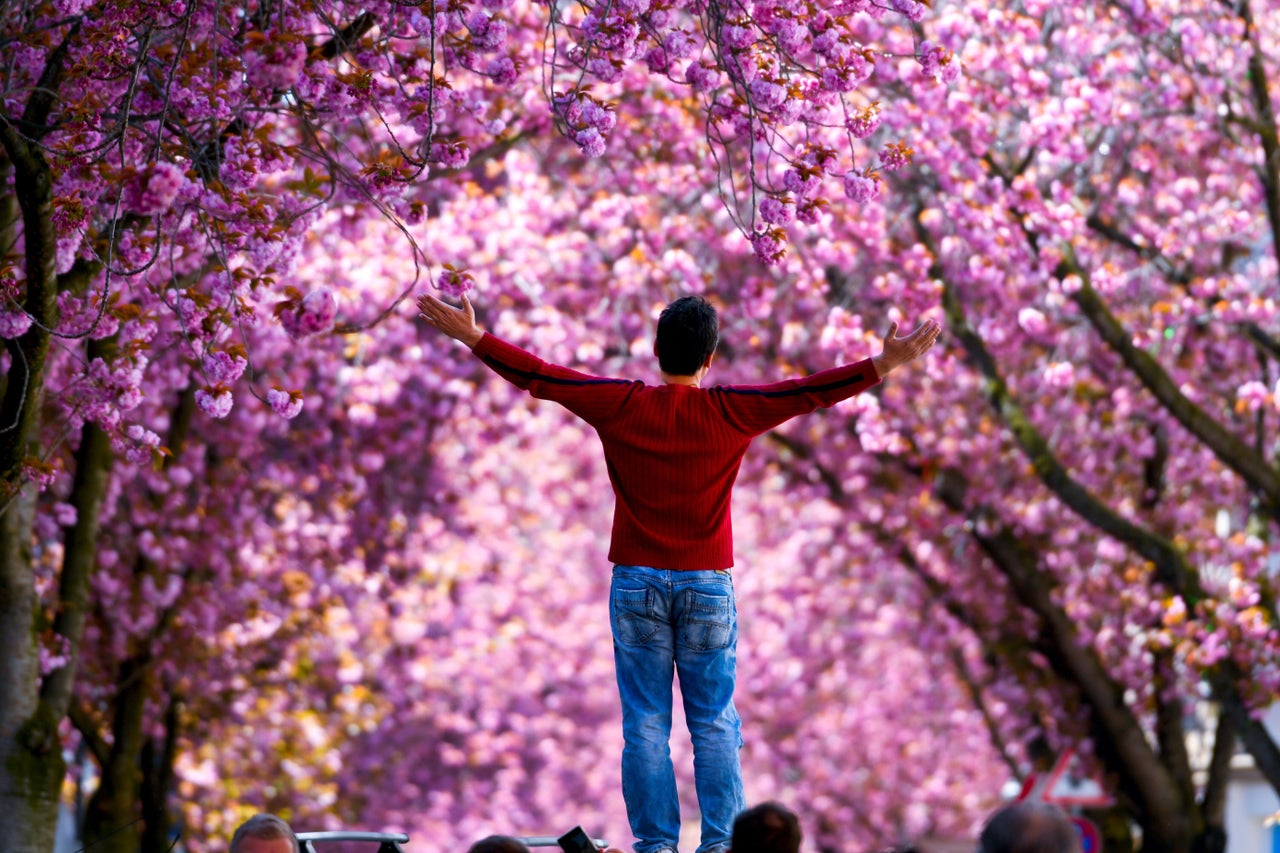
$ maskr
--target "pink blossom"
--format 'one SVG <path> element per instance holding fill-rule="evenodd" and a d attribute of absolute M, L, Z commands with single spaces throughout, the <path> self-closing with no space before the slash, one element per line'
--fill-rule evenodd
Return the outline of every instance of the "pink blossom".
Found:
<path fill-rule="evenodd" d="M 150 462 L 153 458 L 154 451 L 160 446 L 160 437 L 154 432 L 138 424 L 131 424 L 124 431 L 122 443 L 125 457 L 130 461 L 136 464 L 144 464 Z"/>
<path fill-rule="evenodd" d="M 821 176 L 810 172 L 803 172 L 798 169 L 790 169 L 783 173 L 783 186 L 798 198 L 805 198 L 815 195 L 821 187 Z"/>
<path fill-rule="evenodd" d="M 941 46 L 925 40 L 920 46 L 917 58 L 925 74 L 945 83 L 955 82 L 959 75 L 959 65 L 951 51 Z"/>
<path fill-rule="evenodd" d="M 700 60 L 689 64 L 685 72 L 686 79 L 694 90 L 700 92 L 706 92 L 716 88 L 720 85 L 721 73 L 717 67 Z"/>
<path fill-rule="evenodd" d="M 881 165 L 886 170 L 893 171 L 901 168 L 909 164 L 913 149 L 902 143 L 890 143 L 880 150 L 879 156 Z"/>
<path fill-rule="evenodd" d="M 750 241 L 756 258 L 765 264 L 771 266 L 777 264 L 785 256 L 787 249 L 787 241 L 785 233 L 777 227 L 766 231 L 758 231 L 751 234 Z"/>
<path fill-rule="evenodd" d="M 209 381 L 214 384 L 227 385 L 237 380 L 243 373 L 247 365 L 247 361 L 243 356 L 230 354 L 222 350 L 206 352 L 203 358 L 203 367 Z"/>
<path fill-rule="evenodd" d="M 770 196 L 765 198 L 760 202 L 759 209 L 762 220 L 767 223 L 775 225 L 787 225 L 795 218 L 795 205 L 793 199 Z"/>
<path fill-rule="evenodd" d="M 286 39 L 277 37 L 258 45 L 249 51 L 244 58 L 246 81 L 251 87 L 272 90 L 286 90 L 294 85 L 303 72 L 307 58 L 307 47 L 301 39 Z"/>
<path fill-rule="evenodd" d="M 893 0 L 893 8 L 914 22 L 919 22 L 923 17 L 925 10 L 925 6 L 916 0 Z"/>
<path fill-rule="evenodd" d="M 585 155 L 592 158 L 601 156 L 605 150 L 605 141 L 599 130 L 594 127 L 589 127 L 577 132 L 573 137 Z"/>
<path fill-rule="evenodd" d="M 303 398 L 301 392 L 295 391 L 286 391 L 272 387 L 267 393 L 267 401 L 274 411 L 285 419 L 291 419 L 300 413 L 303 405 Z"/>
<path fill-rule="evenodd" d="M 692 36 L 683 30 L 676 29 L 666 34 L 662 43 L 662 48 L 670 59 L 682 59 L 689 55 L 693 50 L 696 44 Z"/>
<path fill-rule="evenodd" d="M 598 130 L 603 134 L 613 129 L 616 123 L 616 117 L 612 111 L 595 101 L 589 101 L 583 106 L 581 114 L 582 121 Z"/>
<path fill-rule="evenodd" d="M 767 112 L 775 111 L 787 97 L 787 91 L 784 86 L 761 78 L 753 81 L 748 88 L 756 108 Z"/>
<path fill-rule="evenodd" d="M 1265 384 L 1259 381 L 1254 380 L 1242 384 L 1237 390 L 1237 399 L 1249 412 L 1257 412 L 1266 404 L 1271 401 L 1271 397 Z"/>
<path fill-rule="evenodd" d="M 487 65 L 485 73 L 492 78 L 494 82 L 502 86 L 509 86 L 515 83 L 518 78 L 518 69 L 514 60 L 508 56 L 501 56 L 490 60 Z"/>
<path fill-rule="evenodd" d="M 71 527 L 75 525 L 78 515 L 76 507 L 71 504 L 63 502 L 56 502 L 53 507 L 54 518 L 58 525 L 64 527 Z"/>
<path fill-rule="evenodd" d="M 162 161 L 153 164 L 147 169 L 134 176 L 125 186 L 121 198 L 121 205 L 131 212 L 144 216 L 150 216 L 166 212 L 173 204 L 186 179 L 183 169 L 174 163 Z"/>
<path fill-rule="evenodd" d="M 430 160 L 441 164 L 445 169 L 459 169 L 463 167 L 469 162 L 471 155 L 470 149 L 465 143 L 458 141 L 449 141 L 447 142 L 436 142 L 431 145 L 430 152 Z"/>
<path fill-rule="evenodd" d="M 796 211 L 796 219 L 807 224 L 813 224 L 819 221 L 821 210 L 821 206 L 813 201 L 806 201 L 797 206 Z"/>
<path fill-rule="evenodd" d="M 336 315 L 336 302 L 331 291 L 326 288 L 317 288 L 295 304 L 288 304 L 280 313 L 281 323 L 288 335 L 295 340 L 326 331 L 332 328 Z"/>
<path fill-rule="evenodd" d="M 54 632 L 52 641 L 57 649 L 51 649 L 42 642 L 39 649 L 39 661 L 41 676 L 46 675 L 67 665 L 71 659 L 70 643 L 64 635 Z"/>
<path fill-rule="evenodd" d="M 229 389 L 221 388 L 215 388 L 211 390 L 203 389 L 197 390 L 195 397 L 199 408 L 206 414 L 213 418 L 218 419 L 226 417 L 230 412 L 233 406 L 233 398 Z"/>
<path fill-rule="evenodd" d="M 866 174 L 856 171 L 850 171 L 844 175 L 843 184 L 845 196 L 858 204 L 864 204 L 875 199 L 879 196 L 880 186 L 879 178 L 873 174 Z"/>
<path fill-rule="evenodd" d="M 1044 314 L 1035 308 L 1029 306 L 1021 309 L 1018 314 L 1018 324 L 1024 331 L 1033 336 L 1040 336 L 1049 328 Z"/>
<path fill-rule="evenodd" d="M 853 136 L 860 139 L 868 137 L 880 126 L 880 112 L 878 104 L 873 103 L 847 120 L 846 127 Z"/>
<path fill-rule="evenodd" d="M 21 309 L 6 306 L 0 309 L 0 338 L 14 339 L 19 338 L 26 333 L 32 324 L 33 318 Z"/>
<path fill-rule="evenodd" d="M 720 29 L 720 39 L 722 47 L 732 50 L 740 50 L 750 46 L 755 40 L 755 33 L 750 27 L 736 24 L 727 24 Z"/>

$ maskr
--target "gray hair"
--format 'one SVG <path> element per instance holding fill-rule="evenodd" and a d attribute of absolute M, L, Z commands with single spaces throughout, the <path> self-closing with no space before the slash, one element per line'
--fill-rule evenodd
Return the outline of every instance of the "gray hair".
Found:
<path fill-rule="evenodd" d="M 270 814 L 260 813 L 250 818 L 237 828 L 230 843 L 229 853 L 236 853 L 243 839 L 248 838 L 254 838 L 264 840 L 271 840 L 285 838 L 290 841 L 294 853 L 299 853 L 299 846 L 296 838 L 289 824 L 280 818 Z"/>

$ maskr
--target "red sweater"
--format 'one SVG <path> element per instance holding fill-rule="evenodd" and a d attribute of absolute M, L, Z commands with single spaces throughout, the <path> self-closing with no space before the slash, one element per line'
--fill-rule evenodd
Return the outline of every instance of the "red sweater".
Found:
<path fill-rule="evenodd" d="M 742 459 L 752 439 L 794 416 L 832 405 L 880 382 L 870 359 L 796 379 L 760 386 L 719 386 L 708 388 L 669 384 L 651 387 L 641 382 L 592 376 L 546 362 L 486 332 L 473 351 L 498 374 L 535 397 L 556 401 L 597 430 L 616 499 L 609 559 L 616 564 L 682 570 L 727 569 L 734 564 L 730 511 L 731 493 Z"/>

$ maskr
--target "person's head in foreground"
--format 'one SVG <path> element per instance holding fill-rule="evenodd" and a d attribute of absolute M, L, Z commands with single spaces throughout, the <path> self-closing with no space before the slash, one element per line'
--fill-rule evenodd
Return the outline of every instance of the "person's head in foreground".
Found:
<path fill-rule="evenodd" d="M 515 837 L 499 835 L 491 835 L 473 843 L 467 853 L 530 853 L 529 849 L 522 841 Z"/>
<path fill-rule="evenodd" d="M 1020 802 L 1001 807 L 989 817 L 979 837 L 978 853 L 1081 853 L 1080 835 L 1066 814 L 1058 807 L 1044 803 Z"/>
<path fill-rule="evenodd" d="M 661 313 L 657 326 L 654 351 L 658 358 L 660 369 L 665 373 L 676 376 L 692 376 L 708 365 L 718 343 L 718 317 L 715 309 L 707 300 L 699 296 L 686 296 L 671 302 Z"/>
<path fill-rule="evenodd" d="M 298 843 L 289 824 L 274 815 L 266 814 L 257 814 L 237 828 L 232 838 L 228 853 L 299 853 Z"/>
<path fill-rule="evenodd" d="M 765 802 L 740 813 L 734 821 L 731 838 L 731 853 L 798 853 L 802 838 L 799 821 L 794 812 L 775 802 Z"/>

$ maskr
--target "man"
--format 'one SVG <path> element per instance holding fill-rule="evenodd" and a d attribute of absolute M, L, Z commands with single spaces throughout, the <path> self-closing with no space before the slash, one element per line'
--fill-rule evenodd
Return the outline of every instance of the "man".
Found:
<path fill-rule="evenodd" d="M 267 814 L 257 814 L 238 827 L 234 834 L 230 844 L 229 853 L 299 853 L 299 847 L 293 832 L 288 823 L 273 815 Z"/>
<path fill-rule="evenodd" d="M 941 327 L 931 320 L 903 338 L 894 323 L 879 356 L 802 378 L 767 385 L 702 387 L 719 340 L 716 310 L 702 297 L 684 297 L 668 305 L 659 318 L 654 350 L 664 382 L 660 385 L 592 376 L 548 363 L 479 329 L 467 297 L 457 309 L 427 294 L 417 301 L 424 322 L 466 345 L 494 371 L 534 397 L 558 402 L 594 428 L 601 441 L 616 501 L 609 558 L 614 565 L 610 605 L 617 679 L 623 715 L 622 787 L 637 853 L 675 852 L 681 823 L 669 746 L 673 673 L 678 673 L 694 751 L 695 786 L 702 817 L 701 853 L 720 853 L 729 847 L 732 820 L 746 807 L 739 761 L 740 723 L 734 704 L 737 626 L 732 580 L 731 490 L 742 459 L 752 439 L 792 417 L 830 405 L 876 385 L 890 371 L 922 355 L 936 340 Z"/>
<path fill-rule="evenodd" d="M 732 853 L 799 853 L 802 838 L 802 834 L 798 819 L 794 813 L 776 802 L 764 802 L 738 815 L 733 824 L 731 845 Z"/>
<path fill-rule="evenodd" d="M 1080 834 L 1067 815 L 1059 808 L 1051 804 L 1031 802 L 1017 802 L 998 809 L 987 821 L 980 835 L 978 853 L 1081 853 Z"/>
<path fill-rule="evenodd" d="M 529 847 L 521 839 L 510 836 L 498 835 L 490 835 L 473 843 L 466 853 L 530 853 Z"/>

